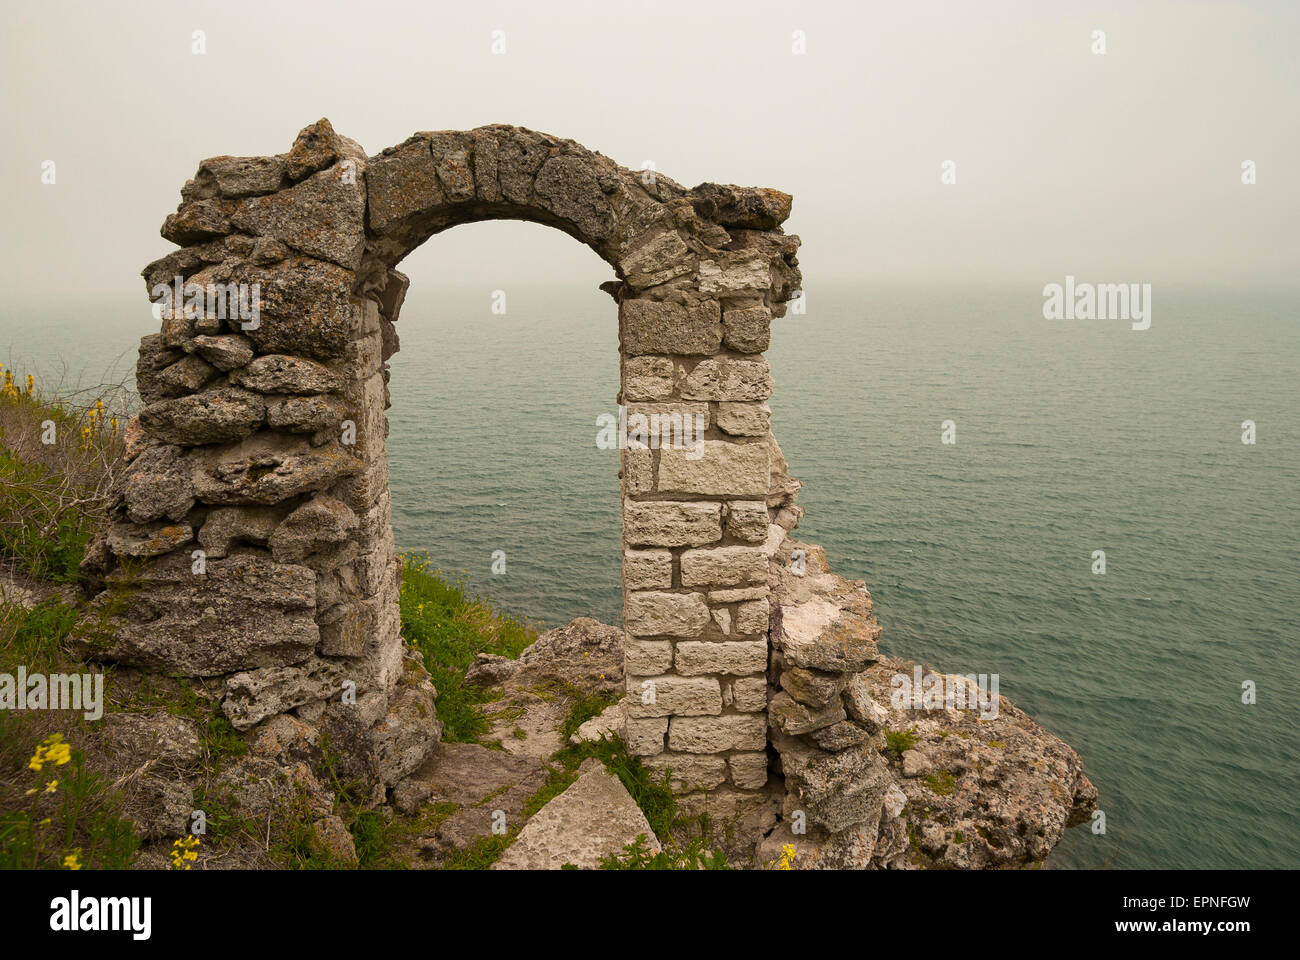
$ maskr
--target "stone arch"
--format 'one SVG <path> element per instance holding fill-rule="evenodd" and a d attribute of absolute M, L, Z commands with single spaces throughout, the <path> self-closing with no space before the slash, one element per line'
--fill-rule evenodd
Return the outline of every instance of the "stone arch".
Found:
<path fill-rule="evenodd" d="M 781 232 L 792 199 L 779 191 L 706 183 L 689 190 L 662 175 L 635 172 L 568 140 L 509 125 L 421 134 L 370 157 L 323 119 L 301 131 L 288 154 L 204 160 L 160 232 L 181 248 L 144 268 L 145 283 L 162 316 L 161 331 L 142 340 L 136 379 L 144 408 L 131 426 L 113 522 L 89 550 L 84 571 L 98 589 L 98 656 L 147 669 L 201 678 L 219 690 L 223 712 L 243 730 L 287 712 L 331 730 L 377 794 L 416 768 L 439 735 L 428 676 L 402 643 L 397 603 L 400 573 L 392 536 L 387 452 L 388 360 L 399 347 L 396 327 L 408 281 L 395 267 L 429 236 L 458 224 L 489 219 L 525 219 L 561 229 L 598 252 L 616 276 L 602 287 L 618 304 L 621 363 L 620 402 L 635 433 L 638 415 L 700 416 L 704 432 L 689 449 L 624 448 L 621 457 L 625 666 L 630 691 L 625 741 L 650 766 L 671 768 L 678 790 L 756 791 L 768 780 L 769 590 L 780 582 L 769 563 L 802 512 L 769 425 L 768 325 L 798 289 L 797 238 Z"/>

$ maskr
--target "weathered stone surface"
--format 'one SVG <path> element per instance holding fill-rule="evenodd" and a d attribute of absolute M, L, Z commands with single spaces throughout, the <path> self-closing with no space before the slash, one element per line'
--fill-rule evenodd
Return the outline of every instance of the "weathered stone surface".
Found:
<path fill-rule="evenodd" d="M 698 283 L 701 292 L 721 296 L 734 296 L 742 294 L 762 294 L 771 284 L 770 266 L 767 259 L 761 255 L 741 253 L 728 257 L 721 257 L 718 261 L 704 260 L 699 265 Z"/>
<path fill-rule="evenodd" d="M 202 161 L 195 176 L 181 192 L 188 199 L 208 199 L 218 196 L 229 199 L 272 193 L 287 185 L 285 156 L 243 157 L 221 156 Z"/>
<path fill-rule="evenodd" d="M 720 402 L 717 406 L 715 422 L 719 429 L 728 434 L 735 436 L 764 436 L 769 432 L 771 410 L 767 403 L 760 402 Z"/>
<path fill-rule="evenodd" d="M 359 472 L 361 465 L 336 442 L 313 448 L 301 437 L 262 431 L 236 444 L 195 450 L 190 457 L 193 467 L 192 480 L 194 495 L 205 503 L 217 505 L 240 504 L 274 504 L 308 491 L 324 489 L 339 479 Z"/>
<path fill-rule="evenodd" d="M 114 524 L 110 527 L 107 540 L 110 551 L 119 556 L 138 557 L 151 557 L 169 552 L 193 540 L 194 533 L 190 524 L 151 523 L 147 524 Z"/>
<path fill-rule="evenodd" d="M 621 735 L 626 719 L 626 713 L 624 703 L 620 701 L 605 708 L 600 714 L 582 723 L 569 739 L 572 744 L 579 744 L 585 742 L 595 742 Z"/>
<path fill-rule="evenodd" d="M 770 188 L 749 188 L 709 182 L 701 184 L 691 191 L 691 201 L 701 215 L 724 226 L 762 230 L 769 230 L 778 226 L 789 217 L 794 199 L 790 195 Z"/>
<path fill-rule="evenodd" d="M 298 181 L 309 175 L 330 165 L 340 158 L 341 152 L 340 139 L 327 119 L 323 118 L 318 121 L 302 129 L 297 136 L 286 158 L 286 171 L 291 180 Z"/>
<path fill-rule="evenodd" d="M 108 578 L 108 590 L 99 596 L 79 629 L 95 657 L 184 676 L 213 676 L 234 671 L 296 663 L 308 657 L 320 638 L 315 620 L 315 575 L 305 567 L 277 564 L 257 556 L 240 556 L 208 561 L 206 576 L 192 573 L 190 557 L 183 553 L 162 558 L 125 578 L 114 574 Z M 125 604 L 113 603 L 115 596 L 129 599 Z M 106 614 L 106 623 L 99 623 L 99 612 Z"/>
<path fill-rule="evenodd" d="M 231 223 L 222 213 L 216 204 L 203 200 L 183 203 L 177 212 L 167 217 L 161 230 L 161 234 L 165 239 L 182 246 L 199 243 L 231 232 Z"/>
<path fill-rule="evenodd" d="M 408 650 L 403 665 L 402 679 L 385 715 L 374 730 L 375 751 L 382 781 L 386 783 L 396 783 L 420 767 L 441 738 L 442 728 L 435 709 L 436 692 L 418 653 Z"/>
<path fill-rule="evenodd" d="M 624 353 L 629 356 L 652 354 L 709 355 L 719 352 L 722 340 L 721 312 L 717 300 L 688 305 L 642 300 L 625 300 L 620 307 L 621 340 Z"/>
<path fill-rule="evenodd" d="M 768 693 L 766 679 L 762 677 L 744 677 L 733 680 L 730 685 L 731 705 L 739 712 L 753 712 L 766 709 L 768 702 Z"/>
<path fill-rule="evenodd" d="M 338 435 L 344 415 L 344 408 L 340 402 L 329 397 L 320 395 L 310 395 L 268 401 L 266 409 L 266 422 L 271 428 L 296 433 L 308 433 L 332 436 Z"/>
<path fill-rule="evenodd" d="M 303 358 L 284 355 L 267 355 L 259 357 L 231 375 L 231 382 L 262 393 L 319 394 L 335 389 L 341 385 L 338 375 L 320 364 Z"/>
<path fill-rule="evenodd" d="M 674 391 L 674 365 L 668 357 L 641 356 L 625 358 L 623 362 L 623 398 L 625 402 L 655 401 L 668 399 Z"/>
<path fill-rule="evenodd" d="M 239 440 L 253 432 L 265 420 L 266 406 L 264 399 L 256 393 L 234 387 L 223 387 L 197 394 L 153 403 L 141 410 L 139 416 L 142 426 L 155 438 L 164 442 L 184 446 L 193 446 Z"/>
<path fill-rule="evenodd" d="M 681 558 L 681 574 L 683 586 L 733 587 L 741 585 L 765 582 L 767 578 L 767 558 L 761 548 L 753 547 L 732 546 L 707 549 L 691 549 L 683 552 Z"/>
<path fill-rule="evenodd" d="M 302 563 L 312 566 L 323 558 L 336 556 L 342 544 L 348 543 L 359 522 L 354 512 L 339 500 L 328 495 L 318 494 L 288 515 L 269 538 L 268 544 L 276 560 L 285 563 Z"/>
<path fill-rule="evenodd" d="M 346 670 L 338 663 L 314 657 L 308 661 L 288 666 L 272 666 L 236 673 L 226 680 L 226 694 L 222 702 L 223 711 L 237 729 L 248 729 L 267 718 L 305 704 L 342 696 L 344 679 L 348 679 Z"/>
<path fill-rule="evenodd" d="M 692 753 L 712 754 L 734 749 L 741 750 L 762 750 L 766 744 L 765 720 L 761 715 L 744 714 L 721 716 L 673 716 L 669 723 L 668 746 L 670 750 Z"/>
<path fill-rule="evenodd" d="M 780 678 L 780 686 L 795 700 L 815 710 L 826 707 L 839 695 L 845 684 L 842 673 L 828 673 L 797 667 L 784 670 Z"/>
<path fill-rule="evenodd" d="M 177 397 L 197 391 L 217 377 L 220 371 L 197 355 L 186 355 L 174 363 L 160 370 L 151 377 L 151 385 L 158 394 L 167 397 Z"/>
<path fill-rule="evenodd" d="M 534 181 L 534 189 L 538 204 L 570 224 L 573 231 L 587 243 L 596 243 L 608 236 L 613 229 L 615 218 L 609 202 L 600 187 L 588 161 L 580 156 L 563 155 L 551 157 L 543 163 Z"/>
<path fill-rule="evenodd" d="M 737 787 L 743 789 L 758 789 L 766 784 L 768 777 L 768 760 L 766 752 L 754 752 L 750 753 L 735 753 L 728 757 L 727 763 L 731 781 Z"/>
<path fill-rule="evenodd" d="M 197 352 L 199 356 L 220 371 L 228 371 L 246 364 L 253 358 L 253 344 L 248 338 L 241 335 L 228 335 L 212 336 L 202 335 L 183 343 L 183 349 L 190 353 Z"/>
<path fill-rule="evenodd" d="M 664 675 L 655 677 L 627 677 L 626 688 L 629 695 L 626 701 L 628 718 L 636 719 L 653 717 L 678 716 L 719 715 L 722 709 L 720 685 L 715 678 Z"/>
<path fill-rule="evenodd" d="M 127 513 L 131 520 L 142 523 L 165 517 L 174 521 L 182 520 L 194 505 L 195 498 L 192 477 L 192 467 L 180 447 L 173 445 L 151 445 L 146 446 L 128 465 L 123 475 L 122 486 Z"/>
<path fill-rule="evenodd" d="M 717 496 L 764 496 L 768 489 L 769 469 L 767 445 L 760 443 L 743 443 L 720 440 L 705 440 L 702 452 L 673 449 L 662 449 L 659 456 L 658 487 L 659 493 Z"/>
<path fill-rule="evenodd" d="M 767 641 L 747 641 L 705 642 L 684 640 L 677 643 L 674 657 L 677 672 L 686 676 L 700 674 L 724 674 L 743 675 L 763 673 L 767 667 Z"/>
<path fill-rule="evenodd" d="M 866 744 L 833 753 L 829 753 L 789 737 L 777 735 L 774 740 L 781 757 L 787 788 L 805 810 L 808 822 L 834 833 L 878 816 L 886 792 L 892 784 L 885 761 L 872 745 Z"/>
<path fill-rule="evenodd" d="M 623 630 L 589 618 L 577 618 L 566 625 L 548 630 L 520 654 L 519 666 L 512 679 L 520 685 L 557 684 L 573 684 L 584 690 L 608 694 L 623 688 L 623 649 L 627 636 Z"/>
<path fill-rule="evenodd" d="M 217 559 L 227 556 L 232 546 L 236 544 L 265 545 L 271 534 L 285 516 L 285 507 L 226 507 L 210 511 L 199 532 L 198 539 L 209 558 Z"/>
<path fill-rule="evenodd" d="M 359 174 L 353 170 L 356 182 L 348 183 L 338 167 L 317 173 L 293 187 L 270 195 L 246 200 L 233 215 L 232 221 L 237 228 L 252 235 L 270 237 L 306 255 L 354 270 L 359 264 L 365 240 L 364 229 L 365 200 Z"/>
<path fill-rule="evenodd" d="M 725 782 L 727 763 L 723 757 L 665 753 L 642 758 L 642 762 L 652 773 L 656 781 L 660 780 L 664 771 L 669 771 L 669 787 L 676 792 L 712 790 Z"/>
<path fill-rule="evenodd" d="M 661 641 L 629 639 L 625 646 L 625 667 L 631 675 L 648 676 L 666 673 L 670 669 L 673 659 L 672 644 L 668 641 Z"/>
<path fill-rule="evenodd" d="M 743 353 L 757 354 L 767 350 L 770 342 L 770 312 L 765 306 L 751 306 L 753 307 L 727 309 L 722 315 L 723 331 L 723 341 L 728 348 Z"/>
<path fill-rule="evenodd" d="M 622 733 L 625 744 L 630 754 L 634 756 L 647 757 L 662 753 L 669 722 L 667 716 L 660 717 L 638 718 L 626 717 Z M 624 707 L 625 715 L 627 710 L 625 702 Z"/>
<path fill-rule="evenodd" d="M 370 160 L 366 171 L 369 228 L 375 232 L 388 231 L 444 202 L 445 197 L 428 140 L 416 138 L 394 149 L 392 153 Z"/>
<path fill-rule="evenodd" d="M 725 359 L 703 359 L 687 374 L 681 379 L 679 386 L 682 398 L 690 400 L 706 400 L 736 402 L 765 400 L 772 395 L 773 383 L 767 362 L 760 360 L 737 360 Z"/>
<path fill-rule="evenodd" d="M 844 709 L 837 698 L 833 698 L 826 705 L 815 708 L 798 702 L 787 693 L 781 691 L 769 703 L 769 720 L 773 728 L 791 736 L 809 733 L 842 721 L 845 717 Z"/>
<path fill-rule="evenodd" d="M 809 733 L 809 739 L 822 749 L 834 752 L 867 743 L 871 738 L 871 734 L 856 724 L 846 721 L 840 721 Z"/>
<path fill-rule="evenodd" d="M 231 327 L 247 335 L 262 353 L 295 355 L 316 359 L 336 359 L 344 354 L 353 315 L 350 297 L 355 274 L 332 263 L 301 256 L 294 256 L 268 267 L 246 262 L 236 265 L 231 272 L 231 282 L 258 285 L 260 307 L 255 326 L 250 326 L 254 321 L 232 322 Z"/>
<path fill-rule="evenodd" d="M 658 852 L 659 844 L 645 816 L 619 780 L 597 763 L 581 775 L 572 785 L 533 816 L 491 869 L 556 869 L 568 865 L 589 869 L 597 868 L 603 859 L 622 850 L 640 836 L 645 838 L 647 851 Z"/>
<path fill-rule="evenodd" d="M 767 633 L 769 626 L 769 602 L 765 599 L 756 599 L 739 604 L 736 613 L 736 633 L 742 635 L 748 634 Z"/>
<path fill-rule="evenodd" d="M 889 719 L 889 711 L 872 698 L 868 684 L 861 674 L 855 674 L 848 682 L 842 694 L 843 704 L 849 716 L 871 733 L 878 731 Z"/>
<path fill-rule="evenodd" d="M 727 535 L 750 543 L 760 543 L 766 540 L 768 525 L 768 511 L 765 502 L 761 501 L 732 501 L 727 505 L 725 527 Z"/>
<path fill-rule="evenodd" d="M 721 540 L 721 507 L 718 503 L 666 502 L 653 501 L 641 502 L 627 501 L 624 506 L 623 535 L 630 545 L 667 547 L 682 546 L 696 546 Z"/>
<path fill-rule="evenodd" d="M 688 637 L 697 635 L 710 622 L 709 610 L 702 594 L 696 593 L 683 594 L 655 591 L 629 593 L 625 598 L 624 609 L 624 625 L 628 633 L 636 637 L 657 636 Z"/>
<path fill-rule="evenodd" d="M 672 556 L 670 550 L 628 550 L 624 551 L 623 570 L 623 582 L 629 590 L 651 590 L 672 587 Z"/>

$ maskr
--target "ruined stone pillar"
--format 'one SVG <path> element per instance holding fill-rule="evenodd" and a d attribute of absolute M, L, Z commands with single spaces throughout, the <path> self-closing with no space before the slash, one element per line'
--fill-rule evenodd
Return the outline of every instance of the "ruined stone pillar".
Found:
<path fill-rule="evenodd" d="M 513 126 L 421 133 L 372 157 L 321 120 L 301 132 L 287 155 L 204 160 L 161 233 L 181 248 L 145 268 L 146 285 L 163 318 L 161 332 L 142 340 L 136 379 L 144 408 L 130 430 L 124 477 L 109 529 L 90 548 L 84 572 L 101 591 L 82 635 L 97 657 L 206 681 L 235 727 L 248 730 L 286 712 L 327 729 L 377 793 L 417 767 L 439 734 L 428 677 L 400 638 L 400 569 L 392 534 L 387 452 L 388 360 L 399 346 L 395 327 L 408 282 L 394 267 L 430 236 L 463 222 L 521 218 L 561 229 L 604 257 L 619 278 L 603 286 L 618 302 L 622 362 L 621 395 L 629 420 L 654 415 L 691 419 L 687 443 L 630 445 L 623 453 L 624 581 L 630 748 L 685 790 L 754 790 L 765 784 L 767 764 L 768 566 L 775 522 L 793 526 L 792 492 L 769 428 L 768 326 L 797 288 L 797 239 L 781 233 L 791 198 L 775 191 L 705 183 L 689 191 L 660 174 L 632 172 L 578 144 Z"/>

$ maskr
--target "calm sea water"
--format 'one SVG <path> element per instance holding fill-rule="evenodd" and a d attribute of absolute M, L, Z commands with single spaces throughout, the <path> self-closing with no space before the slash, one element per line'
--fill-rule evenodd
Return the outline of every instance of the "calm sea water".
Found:
<path fill-rule="evenodd" d="M 1156 288 L 1152 329 L 1137 334 L 1123 321 L 1044 321 L 1039 287 L 945 290 L 813 289 L 807 315 L 776 321 L 769 357 L 777 383 L 773 423 L 809 510 L 798 535 L 824 545 L 838 574 L 866 580 L 877 602 L 885 649 L 953 672 L 998 673 L 1003 693 L 1078 750 L 1101 794 L 1108 832 L 1071 831 L 1053 859 L 1060 867 L 1299 867 L 1300 722 L 1300 513 L 1300 431 L 1294 411 L 1300 361 L 1294 298 Z M 422 292 L 419 275 L 399 323 L 403 350 L 394 358 L 390 445 L 396 538 L 518 614 L 554 624 L 585 614 L 615 623 L 620 613 L 617 453 L 595 449 L 596 416 L 616 410 L 616 310 L 606 295 L 592 289 L 511 290 L 507 315 L 493 315 L 484 290 Z M 142 298 L 116 306 L 3 304 L 0 340 L 23 371 L 34 366 L 46 380 L 61 363 L 70 382 L 132 369 L 135 337 L 157 329 Z M 1245 419 L 1258 423 L 1258 444 L 1240 443 Z M 956 422 L 957 444 L 940 443 L 941 421 Z M 1259 704 L 1241 704 L 1241 684 L 1256 682 Z M 1092 550 L 1106 551 L 1106 575 L 1092 574 Z M 505 574 L 492 574 L 493 551 L 505 552 Z"/>

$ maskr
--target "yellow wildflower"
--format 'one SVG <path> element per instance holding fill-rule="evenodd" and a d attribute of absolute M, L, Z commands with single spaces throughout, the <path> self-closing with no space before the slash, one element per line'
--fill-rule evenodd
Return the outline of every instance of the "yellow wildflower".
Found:
<path fill-rule="evenodd" d="M 62 865 L 67 869 L 75 871 L 81 869 L 82 865 L 79 861 L 79 856 L 81 851 L 78 847 L 73 852 L 68 854 L 63 860 Z"/>

